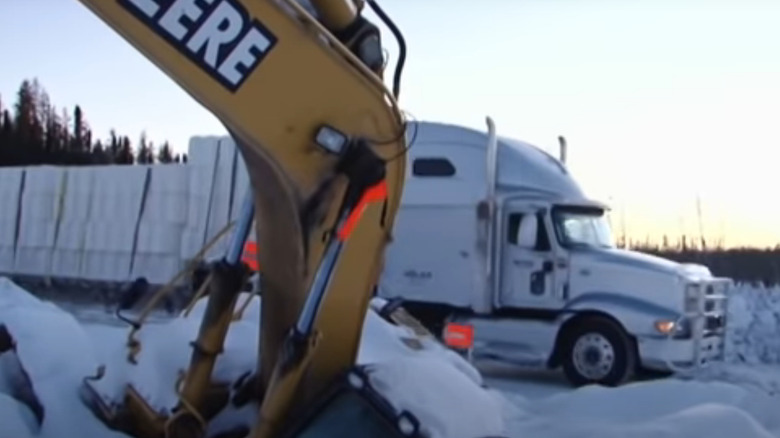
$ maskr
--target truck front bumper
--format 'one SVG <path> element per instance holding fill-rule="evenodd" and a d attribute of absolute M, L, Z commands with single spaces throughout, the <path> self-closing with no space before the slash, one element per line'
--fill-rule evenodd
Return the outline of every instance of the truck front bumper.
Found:
<path fill-rule="evenodd" d="M 711 335 L 698 340 L 694 339 L 672 339 L 660 337 L 637 337 L 639 359 L 642 366 L 651 370 L 670 371 L 677 367 L 683 367 L 687 368 L 703 364 L 723 357 L 724 345 L 724 337 L 720 335 Z"/>

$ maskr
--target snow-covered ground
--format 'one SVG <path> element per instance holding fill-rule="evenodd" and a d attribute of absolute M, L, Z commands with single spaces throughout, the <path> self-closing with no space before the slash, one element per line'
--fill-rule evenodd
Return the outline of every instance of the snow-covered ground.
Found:
<path fill-rule="evenodd" d="M 759 438 L 780 437 L 780 416 L 776 415 L 780 396 L 780 291 L 739 286 L 730 304 L 727 362 L 714 366 L 694 377 L 638 382 L 615 389 L 593 386 L 571 391 L 557 373 L 536 373 L 515 370 L 499 364 L 480 363 L 477 369 L 432 340 L 422 339 L 422 349 L 414 350 L 401 339 L 415 337 L 412 331 L 390 324 L 371 311 L 365 323 L 359 363 L 371 365 L 371 382 L 398 408 L 417 413 L 431 438 L 535 437 L 566 438 L 656 437 Z M 58 306 L 38 300 L 6 280 L 0 278 L 0 324 L 5 324 L 16 342 L 16 353 L 0 354 L 0 438 L 85 436 L 97 438 L 123 436 L 105 429 L 79 401 L 77 391 L 83 377 L 94 373 L 100 363 L 108 365 L 105 377 L 94 385 L 107 401 L 120 398 L 123 385 L 130 382 L 158 409 L 170 408 L 176 402 L 172 384 L 190 356 L 189 342 L 195 335 L 204 304 L 200 302 L 190 317 L 158 321 L 143 328 L 140 337 L 143 347 L 136 367 L 126 363 L 124 341 L 127 329 L 120 326 L 102 324 L 108 315 L 101 308 L 79 313 L 78 319 Z M 254 368 L 260 303 L 257 298 L 240 321 L 234 323 L 214 374 L 218 379 L 231 380 Z M 31 410 L 13 398 L 25 399 L 17 384 L 23 378 L 16 358 L 20 360 L 44 409 L 44 420 L 40 429 Z M 250 422 L 254 413 L 252 408 L 219 415 L 212 425 L 211 433 L 223 430 L 238 422 Z"/>

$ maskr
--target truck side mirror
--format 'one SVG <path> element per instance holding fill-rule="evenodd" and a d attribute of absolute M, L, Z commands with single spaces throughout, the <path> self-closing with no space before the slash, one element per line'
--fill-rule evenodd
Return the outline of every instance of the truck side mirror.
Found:
<path fill-rule="evenodd" d="M 529 249 L 535 249 L 536 243 L 538 222 L 535 215 L 527 215 L 521 222 L 517 236 L 517 245 L 522 248 Z"/>

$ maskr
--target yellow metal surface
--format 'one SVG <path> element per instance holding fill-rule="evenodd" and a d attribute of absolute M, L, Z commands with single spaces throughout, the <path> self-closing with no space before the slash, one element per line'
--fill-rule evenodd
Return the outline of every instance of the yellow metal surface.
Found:
<path fill-rule="evenodd" d="M 336 159 L 313 144 L 316 129 L 325 123 L 349 135 L 373 140 L 372 147 L 380 157 L 391 158 L 386 167 L 388 199 L 385 222 L 380 226 L 381 204 L 369 204 L 361 221 L 344 247 L 316 328 L 321 337 L 307 372 L 292 373 L 305 385 L 285 384 L 274 388 L 306 388 L 279 398 L 289 398 L 291 408 L 300 408 L 337 375 L 354 363 L 370 294 L 378 276 L 381 255 L 399 205 L 405 172 L 403 119 L 384 85 L 296 4 L 286 0 L 216 0 L 205 10 L 193 2 L 167 2 L 166 10 L 153 0 L 79 0 L 164 72 L 198 102 L 219 118 L 235 139 L 246 164 L 255 197 L 259 265 L 264 267 L 260 368 L 263 387 L 267 387 L 284 336 L 297 318 L 324 249 L 326 232 L 334 226 L 346 182 L 341 177 L 333 179 Z M 342 25 L 352 12 L 351 0 L 315 1 L 331 27 Z M 325 194 L 313 208 L 305 207 L 317 191 Z"/>

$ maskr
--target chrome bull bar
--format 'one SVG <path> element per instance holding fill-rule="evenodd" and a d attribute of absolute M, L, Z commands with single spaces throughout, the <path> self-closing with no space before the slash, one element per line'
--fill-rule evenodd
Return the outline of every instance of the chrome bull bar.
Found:
<path fill-rule="evenodd" d="M 680 327 L 688 323 L 690 332 L 690 338 L 693 342 L 693 360 L 689 366 L 681 365 L 670 358 L 665 359 L 666 366 L 677 375 L 689 376 L 708 366 L 713 362 L 725 360 L 728 318 L 727 317 L 729 296 L 733 285 L 733 280 L 726 278 L 714 278 L 697 283 L 699 287 L 692 289 L 696 291 L 695 308 L 687 311 L 676 320 L 675 327 Z M 718 337 L 720 346 L 717 353 L 704 358 L 702 356 L 704 352 L 703 345 L 706 339 L 711 339 L 712 336 Z M 709 328 L 708 323 L 711 317 L 722 317 L 724 322 L 715 329 Z M 665 336 L 671 342 L 678 340 L 675 336 L 676 332 L 672 332 Z M 716 309 L 707 308 L 710 302 Z M 689 297 L 686 289 L 686 302 Z"/>

